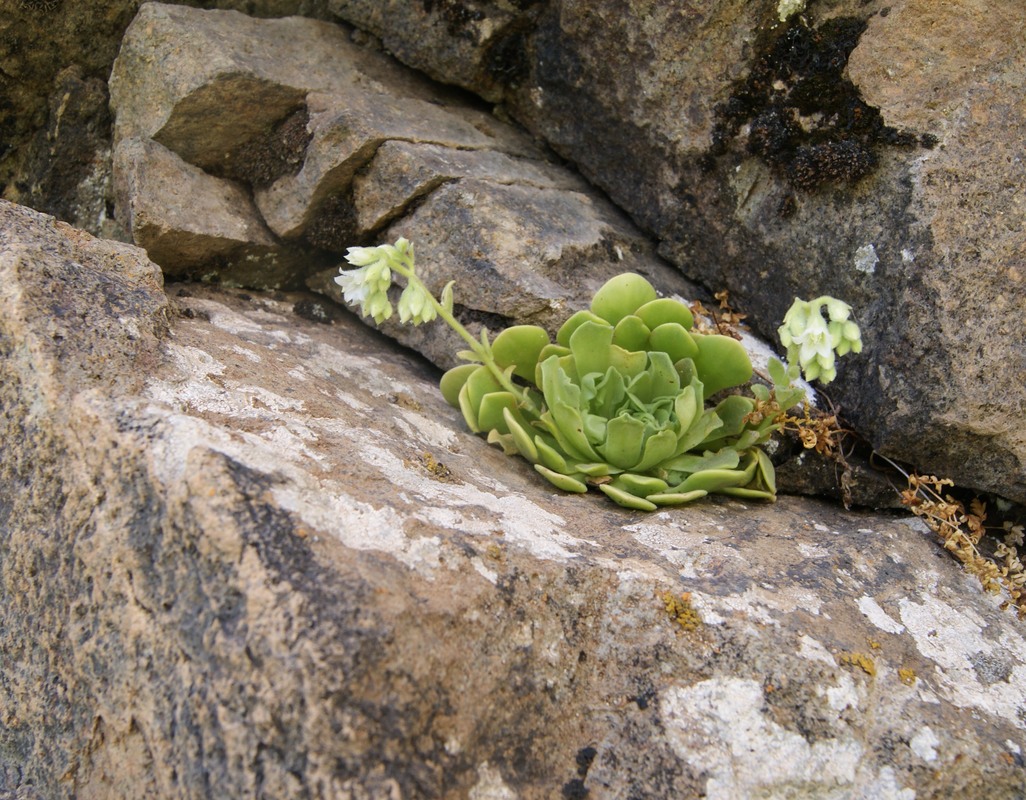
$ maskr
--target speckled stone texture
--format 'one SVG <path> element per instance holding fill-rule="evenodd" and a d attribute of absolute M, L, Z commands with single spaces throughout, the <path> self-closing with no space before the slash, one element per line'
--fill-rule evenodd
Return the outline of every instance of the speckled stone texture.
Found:
<path fill-rule="evenodd" d="M 160 272 L 138 248 L 97 240 L 27 209 L 0 202 L 0 664 L 0 794 L 22 798 L 388 797 L 399 798 L 706 797 L 884 798 L 1019 797 L 1025 792 L 1026 649 L 1021 622 L 997 608 L 920 527 L 903 518 L 842 512 L 830 505 L 788 497 L 771 506 L 716 500 L 653 516 L 628 512 L 601 498 L 557 495 L 527 467 L 471 435 L 437 393 L 433 368 L 312 295 L 252 293 L 162 283 Z"/>

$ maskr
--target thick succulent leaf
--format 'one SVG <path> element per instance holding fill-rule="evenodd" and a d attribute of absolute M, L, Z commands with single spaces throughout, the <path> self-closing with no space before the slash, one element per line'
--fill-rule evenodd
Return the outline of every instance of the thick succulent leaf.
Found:
<path fill-rule="evenodd" d="M 674 402 L 674 409 L 678 420 L 679 430 L 682 438 L 684 433 L 689 430 L 702 410 L 702 405 L 698 397 L 698 393 L 694 386 L 687 386 L 678 393 Z"/>
<path fill-rule="evenodd" d="M 548 334 L 543 328 L 533 325 L 520 325 L 507 328 L 500 332 L 491 345 L 493 355 L 498 365 L 503 368 L 514 366 L 513 374 L 530 382 L 535 379 L 535 369 L 541 353 L 550 343 Z"/>
<path fill-rule="evenodd" d="M 466 386 L 468 397 L 474 408 L 478 409 L 485 395 L 494 392 L 503 391 L 503 387 L 487 367 L 478 368 L 467 377 Z"/>
<path fill-rule="evenodd" d="M 675 397 L 681 392 L 680 376 L 674 366 L 673 361 L 666 353 L 657 351 L 649 353 L 649 366 L 648 371 L 653 377 L 651 391 L 653 398 L 670 396 Z"/>
<path fill-rule="evenodd" d="M 723 425 L 722 421 L 714 410 L 702 410 L 697 416 L 685 433 L 679 439 L 673 455 L 680 455 L 691 451 L 697 448 L 711 436 L 717 435 L 719 429 Z"/>
<path fill-rule="evenodd" d="M 538 456 L 537 461 L 552 470 L 566 474 L 572 471 L 569 466 L 563 454 L 559 451 L 558 446 L 554 441 L 551 443 L 538 434 L 534 439 L 534 445 Z"/>
<path fill-rule="evenodd" d="M 775 501 L 776 497 L 775 493 L 764 489 L 751 488 L 747 487 L 727 487 L 717 490 L 719 494 L 727 495 L 743 499 Z"/>
<path fill-rule="evenodd" d="M 665 429 L 648 437 L 645 443 L 644 451 L 640 460 L 632 469 L 641 472 L 651 470 L 674 455 L 678 441 L 676 431 L 669 429 Z"/>
<path fill-rule="evenodd" d="M 577 374 L 582 377 L 591 373 L 605 374 L 610 365 L 610 353 L 613 336 L 613 330 L 612 326 L 591 322 L 584 322 L 573 334 L 570 338 L 570 349 L 576 366 Z"/>
<path fill-rule="evenodd" d="M 612 482 L 612 486 L 639 497 L 646 497 L 651 494 L 664 492 L 669 488 L 666 482 L 657 477 L 632 473 L 624 473 L 616 477 Z"/>
<path fill-rule="evenodd" d="M 468 382 L 463 384 L 458 396 L 458 405 L 470 430 L 475 433 L 481 432 L 477 419 L 477 405 L 472 402 L 470 398 Z"/>
<path fill-rule="evenodd" d="M 593 414 L 587 412 L 583 412 L 582 417 L 584 425 L 585 434 L 589 441 L 594 444 L 599 444 L 605 440 L 607 433 L 608 416 Z"/>
<path fill-rule="evenodd" d="M 506 408 L 503 412 L 505 423 L 512 439 L 521 455 L 532 463 L 536 463 L 539 459 L 538 451 L 532 436 L 514 413 L 512 409 Z"/>
<path fill-rule="evenodd" d="M 756 480 L 771 493 L 775 498 L 776 492 L 775 469 L 771 460 L 767 454 L 758 448 L 756 451 L 758 462 L 756 474 Z"/>
<path fill-rule="evenodd" d="M 630 469 L 639 462 L 644 442 L 645 424 L 638 419 L 628 416 L 617 416 L 608 421 L 606 440 L 598 449 L 605 460 L 614 466 L 623 469 Z"/>
<path fill-rule="evenodd" d="M 668 322 L 653 328 L 649 337 L 648 346 L 650 350 L 655 350 L 667 353 L 674 362 L 687 358 L 696 358 L 700 352 L 695 339 L 684 326 L 674 322 Z"/>
<path fill-rule="evenodd" d="M 633 351 L 646 350 L 650 333 L 649 327 L 636 316 L 628 315 L 621 319 L 615 326 L 612 342 L 625 349 Z"/>
<path fill-rule="evenodd" d="M 597 461 L 602 460 L 589 442 L 584 430 L 584 424 L 580 408 L 580 389 L 569 378 L 560 366 L 560 359 L 550 357 L 541 366 L 544 392 L 548 411 L 542 415 L 542 419 L 550 433 L 554 436 L 563 450 L 576 461 Z"/>
<path fill-rule="evenodd" d="M 708 469 L 735 469 L 741 461 L 738 452 L 731 448 L 725 448 L 715 452 L 707 452 L 703 454 L 685 454 L 677 457 L 663 466 L 667 469 L 678 472 L 691 474 Z"/>
<path fill-rule="evenodd" d="M 621 405 L 626 395 L 626 388 L 623 374 L 611 367 L 602 378 L 594 382 L 594 397 L 589 400 L 589 405 L 593 413 L 608 419 L 615 415 L 616 411 Z"/>
<path fill-rule="evenodd" d="M 721 390 L 747 383 L 751 378 L 753 370 L 747 353 L 741 343 L 730 337 L 719 335 L 704 335 L 692 334 L 693 338 L 698 346 L 698 354 L 693 357 L 699 375 L 703 382 L 706 399 Z"/>
<path fill-rule="evenodd" d="M 479 427 L 484 431 L 497 430 L 502 434 L 507 434 L 511 432 L 504 418 L 504 413 L 510 410 L 515 410 L 517 406 L 517 397 L 507 390 L 485 394 L 477 408 L 477 419 Z"/>
<path fill-rule="evenodd" d="M 610 484 L 601 484 L 599 489 L 618 504 L 624 507 L 638 510 L 649 511 L 655 510 L 657 506 L 648 500 L 629 493 Z"/>
<path fill-rule="evenodd" d="M 649 353 L 642 351 L 629 351 L 615 345 L 610 345 L 608 349 L 608 358 L 610 364 L 628 379 L 632 378 L 644 372 L 647 366 Z"/>
<path fill-rule="evenodd" d="M 714 409 L 716 414 L 723 421 L 723 427 L 716 432 L 717 437 L 735 436 L 741 433 L 745 427 L 745 419 L 755 407 L 751 399 L 738 395 L 732 395 L 723 399 Z"/>
<path fill-rule="evenodd" d="M 682 493 L 678 492 L 652 494 L 645 498 L 658 506 L 679 505 L 687 503 L 707 496 L 708 492 L 700 489 Z"/>
<path fill-rule="evenodd" d="M 691 310 L 684 304 L 677 300 L 670 298 L 660 298 L 649 302 L 641 306 L 634 312 L 650 329 L 654 329 L 660 325 L 670 323 L 678 324 L 689 331 L 693 326 L 693 316 Z"/>
<path fill-rule="evenodd" d="M 562 474 L 549 469 L 541 464 L 535 464 L 533 467 L 551 483 L 558 488 L 564 491 L 579 493 L 585 493 L 587 490 L 587 484 L 575 476 Z"/>
<path fill-rule="evenodd" d="M 596 462 L 592 463 L 577 463 L 573 464 L 574 470 L 592 478 L 597 478 L 620 474 L 622 470 L 616 468 L 605 462 Z"/>
<path fill-rule="evenodd" d="M 498 444 L 502 449 L 505 455 L 510 456 L 519 454 L 520 452 L 512 436 L 508 434 L 502 434 L 497 430 L 493 429 L 488 432 L 487 441 L 490 444 Z"/>
<path fill-rule="evenodd" d="M 557 344 L 568 349 L 571 336 L 580 326 L 586 322 L 591 322 L 603 325 L 608 324 L 606 320 L 587 310 L 580 310 L 565 321 L 557 333 Z"/>
<path fill-rule="evenodd" d="M 724 470 L 704 470 L 693 474 L 671 491 L 675 493 L 685 493 L 689 491 L 700 489 L 710 493 L 718 492 L 723 489 L 728 487 L 745 485 L 751 481 L 752 474 L 745 470 Z"/>
<path fill-rule="evenodd" d="M 613 325 L 643 305 L 657 298 L 656 291 L 645 278 L 635 273 L 623 273 L 610 279 L 597 291 L 592 300 L 591 311 Z"/>
<path fill-rule="evenodd" d="M 440 391 L 448 404 L 455 407 L 459 407 L 459 394 L 471 373 L 483 367 L 475 364 L 461 364 L 445 372 L 440 380 Z"/>

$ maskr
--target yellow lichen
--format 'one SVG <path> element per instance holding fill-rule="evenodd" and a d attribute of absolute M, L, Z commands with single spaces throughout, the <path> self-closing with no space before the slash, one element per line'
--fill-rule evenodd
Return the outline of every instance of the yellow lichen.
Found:
<path fill-rule="evenodd" d="M 917 678 L 915 671 L 910 668 L 900 668 L 898 671 L 899 680 L 906 685 L 913 686 Z"/>
<path fill-rule="evenodd" d="M 869 656 L 863 653 L 853 652 L 855 653 L 841 653 L 838 657 L 841 664 L 855 666 L 861 669 L 871 677 L 876 677 L 876 666 L 874 660 Z"/>
<path fill-rule="evenodd" d="M 702 621 L 692 603 L 690 592 L 685 592 L 678 596 L 668 591 L 660 595 L 668 615 L 683 628 L 688 631 L 693 631 L 702 625 Z"/>

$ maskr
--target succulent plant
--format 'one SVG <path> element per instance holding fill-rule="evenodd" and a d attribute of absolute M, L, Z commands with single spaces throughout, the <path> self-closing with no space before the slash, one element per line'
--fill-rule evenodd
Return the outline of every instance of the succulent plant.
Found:
<path fill-rule="evenodd" d="M 458 355 L 467 362 L 445 372 L 439 385 L 444 398 L 461 411 L 470 429 L 512 454 L 519 454 L 553 485 L 565 491 L 584 493 L 593 485 L 623 507 L 645 510 L 686 503 L 714 493 L 769 500 L 776 498 L 773 465 L 760 447 L 779 426 L 774 415 L 764 410 L 785 408 L 799 401 L 804 393 L 790 385 L 798 370 L 772 361 L 770 371 L 774 389 L 755 384 L 752 397 L 727 392 L 751 381 L 753 369 L 744 347 L 732 337 L 696 333 L 690 308 L 676 299 L 660 297 L 643 276 L 628 272 L 612 278 L 597 291 L 588 309 L 576 312 L 560 327 L 554 343 L 543 328 L 531 325 L 510 326 L 491 340 L 486 330 L 476 339 L 453 317 L 452 283 L 446 287 L 437 301 L 415 275 L 412 245 L 401 238 L 395 245 L 350 249 L 346 259 L 359 268 L 337 277 L 347 299 L 379 322 L 393 313 L 386 296 L 392 270 L 405 278 L 407 284 L 399 303 L 401 319 L 417 324 L 441 316 L 470 346 Z M 802 348 L 806 331 L 797 316 L 787 325 L 793 342 Z M 853 345 L 844 320 L 840 320 L 842 339 Z M 824 358 L 818 339 L 812 346 L 815 358 Z M 812 312 L 806 309 L 802 320 L 810 321 Z M 842 314 L 841 303 L 829 313 Z"/>

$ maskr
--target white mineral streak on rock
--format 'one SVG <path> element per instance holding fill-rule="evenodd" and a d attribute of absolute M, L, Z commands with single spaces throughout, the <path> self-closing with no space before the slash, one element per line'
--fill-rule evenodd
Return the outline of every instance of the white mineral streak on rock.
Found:
<path fill-rule="evenodd" d="M 375 466 L 391 484 L 404 487 L 418 500 L 412 516 L 443 527 L 455 528 L 471 534 L 492 536 L 497 526 L 504 534 L 506 542 L 523 546 L 537 557 L 560 560 L 572 558 L 573 554 L 568 548 L 585 543 L 563 532 L 565 521 L 519 494 L 491 494 L 469 483 L 452 484 L 440 482 L 406 466 L 401 459 L 375 441 L 369 431 L 353 429 L 349 435 L 359 442 L 362 461 Z M 452 512 L 453 508 L 465 510 L 461 522 L 453 525 Z"/>
<path fill-rule="evenodd" d="M 791 613 L 800 610 L 815 615 L 819 615 L 823 600 L 818 594 L 810 590 L 792 586 L 781 586 L 768 589 L 762 586 L 750 586 L 742 594 L 719 597 L 711 600 L 721 611 L 725 609 L 743 614 L 750 619 L 766 624 L 779 625 L 781 621 L 770 612 Z"/>
<path fill-rule="evenodd" d="M 840 672 L 837 686 L 823 688 L 817 686 L 817 694 L 825 696 L 831 709 L 839 713 L 850 707 L 858 711 L 861 703 L 861 694 L 851 675 L 846 672 Z"/>
<path fill-rule="evenodd" d="M 920 758 L 929 762 L 935 761 L 937 757 L 937 748 L 941 743 L 934 732 L 929 726 L 925 726 L 916 733 L 910 741 L 909 745 L 911 750 Z"/>
<path fill-rule="evenodd" d="M 1011 642 L 1007 638 L 998 643 L 983 636 L 984 626 L 972 610 L 947 604 L 935 596 L 924 594 L 920 604 L 904 597 L 899 603 L 901 619 L 922 655 L 935 662 L 936 668 L 933 675 L 922 675 L 941 697 L 959 707 L 973 707 L 992 715 L 1002 717 L 1021 728 L 1026 728 L 1024 721 L 1026 690 L 1026 641 Z M 981 655 L 1011 660 L 1007 678 L 989 683 L 982 682 L 974 669 L 973 656 Z"/>
<path fill-rule="evenodd" d="M 799 646 L 798 655 L 803 657 L 809 660 L 822 662 L 831 666 L 836 666 L 836 661 L 826 648 L 818 641 L 807 635 L 802 635 L 799 639 Z"/>
<path fill-rule="evenodd" d="M 741 564 L 745 558 L 738 550 L 721 544 L 711 537 L 698 531 L 687 530 L 675 521 L 668 521 L 654 524 L 646 522 L 623 526 L 623 530 L 630 532 L 635 540 L 658 553 L 665 559 L 679 568 L 682 577 L 694 578 L 716 570 L 724 563 Z"/>
<path fill-rule="evenodd" d="M 855 252 L 854 261 L 855 269 L 866 274 L 874 274 L 879 260 L 874 245 L 871 243 L 858 248 Z"/>
<path fill-rule="evenodd" d="M 903 632 L 905 630 L 903 626 L 888 615 L 874 598 L 868 596 L 864 596 L 859 599 L 857 603 L 860 610 L 867 618 L 870 622 L 885 632 L 895 634 Z"/>
<path fill-rule="evenodd" d="M 760 711 L 764 704 L 763 687 L 756 681 L 736 678 L 713 678 L 688 687 L 674 687 L 663 695 L 661 708 L 668 736 L 678 756 L 698 771 L 707 773 L 706 800 L 737 800 L 754 797 L 813 796 L 820 798 L 849 798 L 856 783 L 856 772 L 864 748 L 850 737 L 818 741 L 810 745 L 799 733 L 785 729 Z"/>
<path fill-rule="evenodd" d="M 504 781 L 498 768 L 491 766 L 487 761 L 478 766 L 478 780 L 468 793 L 469 800 L 517 800 L 518 795 Z"/>

